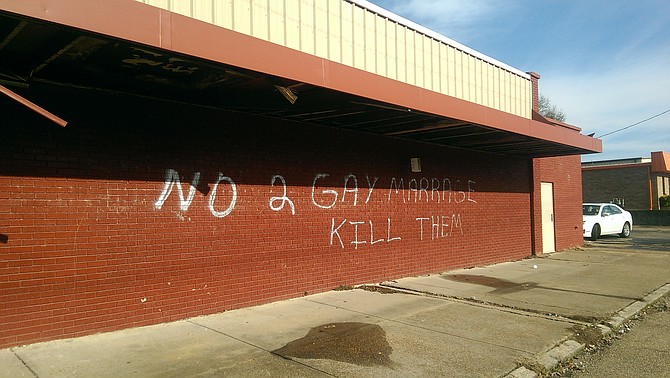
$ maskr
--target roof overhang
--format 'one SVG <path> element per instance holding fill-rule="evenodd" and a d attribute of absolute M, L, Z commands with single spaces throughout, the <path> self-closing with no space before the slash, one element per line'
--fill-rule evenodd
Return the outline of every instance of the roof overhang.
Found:
<path fill-rule="evenodd" d="M 601 140 L 580 134 L 576 127 L 540 119 L 528 119 L 386 78 L 137 2 L 129 0 L 0 0 L 0 84 L 26 88 L 45 83 L 106 90 L 189 103 L 401 138 L 417 141 L 500 154 L 528 157 L 559 156 L 602 152 Z"/>

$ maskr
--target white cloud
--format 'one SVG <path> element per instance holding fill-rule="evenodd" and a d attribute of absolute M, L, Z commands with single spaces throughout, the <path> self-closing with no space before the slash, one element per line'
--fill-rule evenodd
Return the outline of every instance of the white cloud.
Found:
<path fill-rule="evenodd" d="M 408 0 L 392 1 L 384 0 L 372 1 L 377 4 L 416 23 L 438 32 L 461 43 L 465 44 L 480 37 L 481 33 L 487 33 L 485 25 L 494 25 L 489 21 L 496 17 L 500 17 L 513 10 L 515 2 L 509 1 L 504 2 L 491 0 Z"/>
<path fill-rule="evenodd" d="M 567 114 L 567 122 L 582 127 L 584 133 L 595 132 L 597 136 L 623 128 L 670 109 L 670 49 L 650 52 L 647 56 L 636 55 L 628 61 L 612 67 L 603 67 L 600 71 L 577 74 L 573 72 L 545 72 L 540 82 L 540 91 Z M 670 112 L 664 115 L 603 138 L 604 153 L 589 158 L 605 159 L 644 156 L 648 156 L 651 151 L 670 150 Z"/>
<path fill-rule="evenodd" d="M 650 56 L 646 57 L 637 56 L 638 61 L 613 67 L 604 67 L 599 71 L 590 71 L 579 74 L 572 72 L 545 72 L 540 82 L 540 92 L 551 98 L 552 102 L 565 111 L 569 119 L 588 121 L 596 131 L 606 131 L 612 127 L 603 123 L 603 120 L 614 119 L 616 124 L 631 123 L 651 115 L 646 113 L 663 111 L 670 107 L 670 70 L 668 57 L 660 56 Z M 641 114 L 634 111 L 643 111 Z M 664 65 L 663 60 L 667 61 Z"/>
<path fill-rule="evenodd" d="M 453 25 L 468 25 L 477 20 L 487 17 L 495 11 L 495 2 L 485 1 L 459 0 L 448 1 L 438 0 L 409 0 L 400 2 L 393 6 L 393 10 L 410 17 L 433 22 L 440 22 L 446 26 Z"/>

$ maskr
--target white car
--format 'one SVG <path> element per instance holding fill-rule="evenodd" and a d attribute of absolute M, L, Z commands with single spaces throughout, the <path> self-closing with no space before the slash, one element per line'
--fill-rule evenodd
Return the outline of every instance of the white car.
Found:
<path fill-rule="evenodd" d="M 595 241 L 602 235 L 618 235 L 624 238 L 630 236 L 633 223 L 631 214 L 617 205 L 608 203 L 585 203 L 583 206 L 583 236 Z"/>

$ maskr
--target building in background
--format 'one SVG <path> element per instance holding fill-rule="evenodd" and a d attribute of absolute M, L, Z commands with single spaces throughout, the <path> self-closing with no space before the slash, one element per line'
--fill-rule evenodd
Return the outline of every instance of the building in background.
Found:
<path fill-rule="evenodd" d="M 511 260 L 582 245 L 580 154 L 601 152 L 601 141 L 581 134 L 579 128 L 546 120 L 536 114 L 538 75 L 517 70 L 362 0 L 211 1 L 51 0 L 0 0 L 0 319 L 0 347 L 165 322 L 329 290 L 336 287 Z"/>
<path fill-rule="evenodd" d="M 586 162 L 582 162 L 582 189 L 584 202 L 610 202 L 618 204 L 629 210 L 656 210 L 661 208 L 660 197 L 670 195 L 670 152 L 652 152 L 650 157 L 646 157 Z"/>

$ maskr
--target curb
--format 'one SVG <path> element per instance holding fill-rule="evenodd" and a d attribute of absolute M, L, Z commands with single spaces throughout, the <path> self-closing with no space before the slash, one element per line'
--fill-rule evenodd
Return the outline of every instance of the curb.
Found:
<path fill-rule="evenodd" d="M 516 369 L 507 375 L 506 378 L 535 378 L 537 377 L 537 373 L 523 366 Z"/>
<path fill-rule="evenodd" d="M 559 363 L 572 357 L 581 351 L 585 346 L 585 345 L 573 340 L 566 340 L 548 351 L 538 356 L 529 366 L 534 366 L 544 371 L 549 371 L 556 367 Z M 535 378 L 539 376 L 535 371 L 530 369 L 525 366 L 521 366 L 508 374 L 504 378 Z"/>
<path fill-rule="evenodd" d="M 608 321 L 605 324 L 613 329 L 618 328 L 626 321 L 634 316 L 646 307 L 670 292 L 670 284 L 667 284 L 655 290 L 647 295 L 641 300 L 636 301 L 618 312 Z"/>
<path fill-rule="evenodd" d="M 562 361 L 566 360 L 572 357 L 585 348 L 585 345 L 573 340 L 567 340 L 538 357 L 537 362 L 541 368 L 547 371 L 551 370 L 555 367 Z"/>
<path fill-rule="evenodd" d="M 535 360 L 517 368 L 505 376 L 505 378 L 534 378 L 538 377 L 538 373 L 529 367 L 535 367 L 545 371 L 551 371 L 561 362 L 571 358 L 584 349 L 585 345 L 573 340 L 566 340 L 544 353 L 536 357 Z M 648 294 L 641 300 L 636 301 L 619 311 L 609 320 L 602 324 L 596 326 L 601 330 L 602 337 L 617 329 L 625 322 L 632 318 L 642 310 L 662 297 L 670 292 L 670 283 L 664 285 Z"/>

